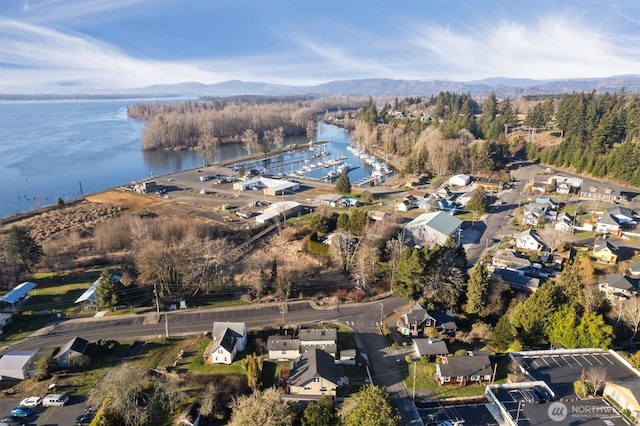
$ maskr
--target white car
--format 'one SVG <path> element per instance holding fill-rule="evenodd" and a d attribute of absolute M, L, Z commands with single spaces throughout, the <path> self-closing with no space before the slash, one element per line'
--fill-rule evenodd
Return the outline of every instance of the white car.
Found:
<path fill-rule="evenodd" d="M 27 407 L 36 407 L 40 405 L 42 401 L 42 398 L 35 396 L 33 397 L 25 398 L 20 402 L 20 406 Z"/>

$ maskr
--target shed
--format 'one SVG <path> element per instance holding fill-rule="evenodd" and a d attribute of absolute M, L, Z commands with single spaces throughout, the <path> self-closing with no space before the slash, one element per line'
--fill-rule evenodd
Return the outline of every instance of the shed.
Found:
<path fill-rule="evenodd" d="M 18 308 L 25 302 L 28 297 L 30 291 L 34 289 L 38 285 L 35 283 L 27 281 L 18 285 L 1 297 L 0 300 L 3 311 L 7 309 L 11 311 L 15 311 Z"/>
<path fill-rule="evenodd" d="M 29 377 L 29 371 L 31 368 L 33 359 L 38 351 L 33 350 L 28 351 L 14 351 L 6 354 L 0 358 L 0 380 L 22 380 Z"/>
<path fill-rule="evenodd" d="M 467 175 L 463 174 L 459 174 L 452 176 L 449 180 L 449 184 L 452 186 L 464 186 L 468 185 L 471 181 L 471 177 Z"/>
<path fill-rule="evenodd" d="M 84 339 L 79 337 L 75 337 L 62 347 L 58 353 L 55 358 L 57 364 L 61 367 L 70 367 L 74 365 L 77 361 L 74 357 L 79 355 L 83 355 L 86 350 L 88 345 L 88 341 Z"/>

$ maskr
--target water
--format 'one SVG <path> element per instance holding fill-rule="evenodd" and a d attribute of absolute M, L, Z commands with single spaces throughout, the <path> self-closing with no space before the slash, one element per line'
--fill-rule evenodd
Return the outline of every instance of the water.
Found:
<path fill-rule="evenodd" d="M 145 178 L 196 168 L 202 165 L 202 158 L 193 151 L 145 151 L 141 149 L 140 137 L 144 122 L 127 118 L 126 106 L 134 102 L 149 102 L 149 100 L 118 100 L 13 101 L 0 102 L 0 175 L 2 179 L 0 186 L 0 218 L 57 203 L 58 197 L 68 200 Z M 352 182 L 371 174 L 371 167 L 345 148 L 351 144 L 349 133 L 339 127 L 320 123 L 317 137 L 328 142 L 322 149 L 332 153 L 321 161 L 344 154 L 355 169 L 349 173 Z M 247 154 L 240 144 L 222 145 L 217 156 L 220 161 Z M 310 158 L 312 151 L 285 155 L 285 160 Z M 307 173 L 310 177 L 326 176 L 331 167 Z M 309 143 L 301 138 L 290 138 L 285 142 L 303 144 Z"/>

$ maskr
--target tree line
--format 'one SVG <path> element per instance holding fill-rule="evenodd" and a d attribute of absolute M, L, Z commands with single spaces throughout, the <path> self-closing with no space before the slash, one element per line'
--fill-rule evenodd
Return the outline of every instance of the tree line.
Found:
<path fill-rule="evenodd" d="M 554 111 L 554 98 L 549 97 L 534 107 L 527 116 L 526 123 L 535 128 L 542 128 L 551 124 L 561 132 L 562 142 L 557 146 L 540 149 L 533 143 L 528 150 L 529 158 L 560 167 L 570 167 L 578 173 L 589 173 L 596 177 L 612 177 L 636 186 L 640 185 L 640 146 L 637 142 L 640 135 L 640 97 L 636 95 L 628 95 L 622 92 L 614 94 L 607 93 L 597 94 L 595 92 L 566 94 L 561 96 Z"/>

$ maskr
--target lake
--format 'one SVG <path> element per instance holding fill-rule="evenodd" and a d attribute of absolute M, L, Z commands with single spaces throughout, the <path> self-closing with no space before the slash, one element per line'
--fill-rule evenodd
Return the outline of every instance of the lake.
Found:
<path fill-rule="evenodd" d="M 110 100 L 9 101 L 0 102 L 0 175 L 3 181 L 0 187 L 0 218 L 54 204 L 59 197 L 68 200 L 146 178 L 195 168 L 202 165 L 202 158 L 193 151 L 142 151 L 140 137 L 144 122 L 126 117 L 126 106 L 134 102 L 152 102 L 148 99 L 140 100 Z M 355 169 L 348 174 L 353 182 L 371 173 L 372 167 L 346 148 L 351 145 L 350 134 L 340 127 L 319 123 L 318 138 L 329 142 L 321 148 L 330 154 L 325 159 L 343 156 Z M 220 147 L 217 160 L 227 160 L 246 154 L 240 143 Z M 322 171 L 310 171 L 307 176 L 320 177 L 331 170 L 327 168 Z M 310 153 L 291 155 L 289 159 L 310 159 Z M 288 138 L 286 143 L 309 143 L 303 138 Z"/>

